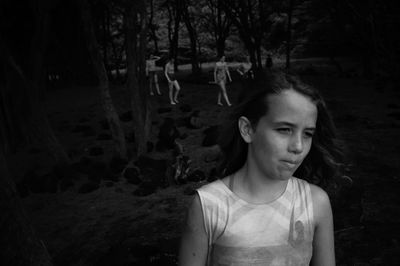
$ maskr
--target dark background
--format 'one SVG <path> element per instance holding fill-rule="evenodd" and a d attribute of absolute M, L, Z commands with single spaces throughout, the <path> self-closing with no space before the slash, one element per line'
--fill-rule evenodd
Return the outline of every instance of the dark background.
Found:
<path fill-rule="evenodd" d="M 213 78 L 213 64 L 222 54 L 226 55 L 233 80 L 228 86 L 228 93 L 235 105 L 242 83 L 236 70 L 248 55 L 256 72 L 264 68 L 267 54 L 273 55 L 273 68 L 294 73 L 321 90 L 334 117 L 339 133 L 347 145 L 346 176 L 328 189 L 334 211 L 336 256 L 338 265 L 400 265 L 399 220 L 399 133 L 400 123 L 399 56 L 400 42 L 398 32 L 400 19 L 397 1 L 325 0 L 248 1 L 236 0 L 139 0 L 37 1 L 31 0 L 15 1 L 3 0 L 0 5 L 0 149 L 0 198 L 1 246 L 5 248 L 0 253 L 1 265 L 176 265 L 176 258 L 185 209 L 195 188 L 218 177 L 216 169 L 220 155 L 216 141 L 218 129 L 230 108 L 216 106 L 217 87 L 209 83 Z M 163 66 L 169 57 L 175 58 L 178 79 L 182 88 L 179 105 L 169 106 L 167 84 L 163 75 Z M 146 58 L 151 54 L 162 57 L 157 62 L 161 96 L 150 96 L 144 69 Z"/>

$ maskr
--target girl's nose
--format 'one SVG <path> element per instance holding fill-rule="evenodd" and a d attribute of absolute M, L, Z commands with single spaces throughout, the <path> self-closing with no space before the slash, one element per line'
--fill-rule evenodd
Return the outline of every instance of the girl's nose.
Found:
<path fill-rule="evenodd" d="M 298 154 L 302 153 L 304 145 L 303 144 L 303 140 L 301 134 L 296 134 L 295 136 L 294 134 L 289 145 L 289 151 L 293 153 Z"/>

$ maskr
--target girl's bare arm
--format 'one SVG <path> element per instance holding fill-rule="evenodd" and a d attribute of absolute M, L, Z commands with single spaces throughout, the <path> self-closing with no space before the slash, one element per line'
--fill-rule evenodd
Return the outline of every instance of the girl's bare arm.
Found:
<path fill-rule="evenodd" d="M 320 188 L 316 186 L 312 185 L 311 190 L 313 200 L 314 210 L 314 216 L 315 226 L 313 244 L 313 257 L 312 255 L 311 265 L 316 266 L 322 265 L 325 266 L 335 266 L 334 236 L 333 225 L 333 218 L 331 206 L 327 193 Z"/>
<path fill-rule="evenodd" d="M 230 74 L 228 65 L 226 65 L 226 72 L 230 82 L 231 81 L 232 81 Z"/>
<path fill-rule="evenodd" d="M 208 246 L 208 238 L 205 230 L 201 205 L 199 196 L 196 194 L 192 201 L 187 213 L 186 222 L 184 230 L 181 241 L 179 255 L 179 266 L 205 266 L 207 262 Z"/>
<path fill-rule="evenodd" d="M 165 65 L 164 73 L 166 78 L 168 82 L 172 82 L 171 81 L 168 75 L 169 67 L 170 67 L 168 62 L 166 66 Z"/>

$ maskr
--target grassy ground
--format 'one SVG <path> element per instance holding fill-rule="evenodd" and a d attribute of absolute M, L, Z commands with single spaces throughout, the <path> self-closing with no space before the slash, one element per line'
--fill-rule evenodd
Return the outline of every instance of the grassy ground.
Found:
<path fill-rule="evenodd" d="M 340 132 L 349 147 L 349 174 L 354 180 L 353 186 L 344 188 L 332 201 L 334 209 L 337 265 L 398 265 L 400 252 L 399 231 L 399 173 L 400 167 L 398 138 L 400 131 L 400 90 L 359 78 L 354 72 L 352 77 L 339 77 L 333 68 L 323 62 L 305 60 L 294 63 L 294 67 L 304 74 L 304 78 L 320 89 L 332 110 Z M 184 217 L 184 211 L 193 189 L 205 183 L 198 182 L 159 188 L 155 193 L 142 197 L 134 195 L 137 185 L 130 184 L 123 178 L 113 181 L 101 181 L 99 188 L 89 193 L 77 193 L 84 177 L 76 178 L 75 185 L 63 192 L 51 193 L 31 193 L 22 199 L 40 238 L 46 245 L 56 265 L 175 265 L 179 238 Z M 97 136 L 108 131 L 102 128 L 100 123 L 104 118 L 96 88 L 90 87 L 75 87 L 50 91 L 48 97 L 48 107 L 51 121 L 61 142 L 68 150 L 73 160 L 77 161 L 85 156 L 97 161 L 107 160 L 111 148 L 110 141 L 98 141 Z M 159 127 L 167 116 L 178 121 L 189 114 L 179 109 L 186 103 L 194 110 L 199 110 L 204 126 L 198 130 L 178 125 L 179 132 L 188 136 L 179 140 L 192 162 L 192 169 L 202 169 L 206 174 L 215 166 L 215 162 L 206 162 L 205 157 L 213 148 L 201 146 L 204 128 L 219 124 L 228 111 L 228 107 L 216 106 L 217 88 L 205 82 L 191 83 L 196 78 L 191 78 L 184 66 L 177 76 L 181 80 L 182 92 L 179 105 L 172 107 L 170 112 L 157 113 L 158 108 L 169 107 L 166 83 L 161 81 L 163 95 L 151 97 L 154 110 L 151 142 L 156 143 Z M 17 181 L 23 178 L 25 173 L 34 170 L 38 174 L 43 174 L 50 170 L 49 159 L 41 152 L 23 151 L 11 161 L 11 169 Z M 124 87 L 115 87 L 112 92 L 118 111 L 122 113 L 130 109 Z M 234 75 L 234 82 L 227 87 L 233 100 L 240 89 L 238 79 Z M 84 134 L 73 132 L 76 125 L 88 125 L 94 130 L 94 134 Z M 152 152 L 148 155 L 158 158 L 168 158 L 171 152 Z M 97 156 L 89 156 L 92 147 L 101 147 L 104 152 Z M 213 79 L 208 67 L 204 79 Z M 131 129 L 130 122 L 123 125 L 128 133 Z"/>

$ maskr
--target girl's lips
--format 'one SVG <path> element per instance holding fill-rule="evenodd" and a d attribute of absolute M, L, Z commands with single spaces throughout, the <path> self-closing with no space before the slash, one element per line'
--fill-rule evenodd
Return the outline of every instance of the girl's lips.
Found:
<path fill-rule="evenodd" d="M 297 161 L 292 161 L 286 160 L 282 160 L 283 164 L 288 168 L 291 169 L 297 167 L 297 165 L 300 163 Z"/>

